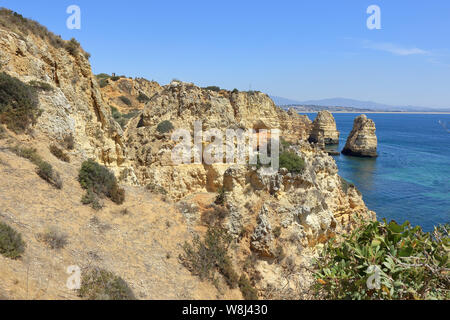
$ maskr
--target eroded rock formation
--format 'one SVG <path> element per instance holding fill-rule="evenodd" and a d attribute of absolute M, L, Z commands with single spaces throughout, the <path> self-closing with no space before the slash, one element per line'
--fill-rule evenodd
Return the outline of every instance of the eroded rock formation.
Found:
<path fill-rule="evenodd" d="M 67 42 L 52 37 L 53 41 L 62 41 L 57 45 L 51 44 L 49 39 L 30 32 L 26 32 L 14 25 L 10 25 L 6 28 L 0 26 L 0 71 L 17 78 L 26 83 L 33 81 L 50 85 L 50 90 L 39 90 L 39 108 L 43 111 L 34 128 L 36 135 L 54 142 L 63 140 L 66 136 L 73 135 L 75 142 L 74 153 L 84 158 L 93 158 L 106 165 L 118 174 L 124 168 L 132 169 L 127 163 L 126 147 L 123 140 L 123 133 L 121 128 L 112 118 L 110 108 L 104 102 L 96 79 L 92 73 L 90 64 L 84 51 L 79 47 L 73 47 L 73 52 L 69 53 L 65 46 Z"/>
<path fill-rule="evenodd" d="M 319 111 L 317 116 L 312 125 L 311 133 L 309 139 L 310 142 L 328 145 L 333 144 L 339 144 L 339 138 L 340 134 L 336 127 L 336 123 L 334 117 L 330 112 L 326 111 Z"/>
<path fill-rule="evenodd" d="M 185 129 L 193 134 L 195 121 L 201 121 L 203 130 L 217 129 L 223 132 L 227 129 L 279 129 L 289 140 L 298 141 L 306 139 L 309 134 L 310 120 L 304 116 L 290 117 L 290 115 L 278 108 L 267 95 L 259 92 L 234 92 L 225 91 L 217 92 L 200 88 L 190 83 L 175 81 L 153 96 L 146 106 L 141 115 L 131 120 L 125 133 L 129 152 L 129 159 L 134 162 L 134 167 L 141 184 L 156 182 L 174 197 L 179 198 L 183 197 L 190 193 L 205 191 L 215 192 L 222 186 L 223 174 L 230 165 L 221 163 L 209 165 L 201 164 L 183 164 L 174 166 L 171 160 L 172 150 L 176 144 L 171 140 L 171 132 L 162 133 L 157 130 L 158 125 L 164 121 L 170 121 L 175 129 Z"/>
<path fill-rule="evenodd" d="M 377 157 L 377 140 L 375 123 L 364 114 L 355 118 L 353 128 L 348 138 L 345 146 L 342 153 L 346 155 L 364 157 Z"/>

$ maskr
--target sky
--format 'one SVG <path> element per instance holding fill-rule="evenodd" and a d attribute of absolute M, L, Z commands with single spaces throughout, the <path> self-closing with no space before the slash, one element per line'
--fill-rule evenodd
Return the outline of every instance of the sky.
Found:
<path fill-rule="evenodd" d="M 401 106 L 450 107 L 450 0 L 421 1 L 417 0 L 315 0 L 271 1 L 259 0 L 195 1 L 129 0 L 125 1 L 83 0 L 8 0 L 0 1 L 0 7 L 6 7 L 37 21 L 65 39 L 76 38 L 91 55 L 91 62 L 94 73 L 105 73 L 147 78 L 165 85 L 175 78 L 201 86 L 216 85 L 226 89 L 257 90 L 273 95 L 300 101 L 341 97 Z M 70 15 L 65 12 L 69 5 L 78 5 L 81 10 L 81 30 L 67 29 L 66 22 Z M 369 5 L 377 5 L 380 9 L 381 29 L 368 29 L 366 21 L 372 15 L 367 13 Z"/>

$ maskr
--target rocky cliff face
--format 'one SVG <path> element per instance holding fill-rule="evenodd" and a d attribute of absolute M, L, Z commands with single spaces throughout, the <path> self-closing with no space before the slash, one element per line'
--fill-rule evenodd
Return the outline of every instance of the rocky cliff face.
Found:
<path fill-rule="evenodd" d="M 121 113 L 126 114 L 138 110 L 142 110 L 150 98 L 156 93 L 160 92 L 163 88 L 156 82 L 147 80 L 143 78 L 137 78 L 133 79 L 122 77 L 116 80 L 111 77 L 100 78 L 101 86 L 101 92 L 105 103 L 118 109 Z"/>
<path fill-rule="evenodd" d="M 225 132 L 225 129 L 280 129 L 291 140 L 301 140 L 308 136 L 310 120 L 306 117 L 298 116 L 291 119 L 289 115 L 275 106 L 273 102 L 267 95 L 257 92 L 229 92 L 225 91 L 217 92 L 200 88 L 188 83 L 178 82 L 173 82 L 151 98 L 141 115 L 130 121 L 126 131 L 126 140 L 129 147 L 129 159 L 134 162 L 134 168 L 139 180 L 143 184 L 154 182 L 158 184 L 174 197 L 180 198 L 194 192 L 206 191 L 215 192 L 222 186 L 223 174 L 229 165 L 218 163 L 210 165 L 199 164 L 173 165 L 171 159 L 172 150 L 175 144 L 170 138 L 170 132 L 162 133 L 157 130 L 157 126 L 164 121 L 170 121 L 175 129 L 185 129 L 193 134 L 194 122 L 198 120 L 202 121 L 202 130 L 217 129 Z"/>
<path fill-rule="evenodd" d="M 342 152 L 343 154 L 347 155 L 363 157 L 377 157 L 377 143 L 376 130 L 375 123 L 365 115 L 361 115 L 355 118 L 353 128 L 348 138 L 345 146 Z"/>
<path fill-rule="evenodd" d="M 309 139 L 310 142 L 328 145 L 331 144 L 339 144 L 339 136 L 340 134 L 336 127 L 336 123 L 334 118 L 332 114 L 327 111 L 320 111 L 317 116 L 312 125 L 311 133 Z"/>
<path fill-rule="evenodd" d="M 122 137 L 123 133 L 119 125 L 112 119 L 110 109 L 103 101 L 96 78 L 92 74 L 90 65 L 85 53 L 81 48 L 74 46 L 71 54 L 68 50 L 68 43 L 52 35 L 48 38 L 24 27 L 11 24 L 7 24 L 0 27 L 0 70 L 27 83 L 34 81 L 42 82 L 50 86 L 50 90 L 41 90 L 39 94 L 39 107 L 43 112 L 34 128 L 36 137 L 46 138 L 50 141 L 60 141 L 70 134 L 75 138 L 75 148 L 74 153 L 84 158 L 94 158 L 110 167 L 117 173 L 122 169 L 127 167 L 126 148 Z M 22 18 L 21 23 L 26 26 L 29 21 Z"/>

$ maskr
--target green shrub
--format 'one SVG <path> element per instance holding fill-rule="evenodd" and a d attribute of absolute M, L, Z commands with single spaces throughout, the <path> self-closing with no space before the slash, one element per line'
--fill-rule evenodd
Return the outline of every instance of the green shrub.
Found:
<path fill-rule="evenodd" d="M 50 151 L 54 156 L 62 161 L 69 163 L 70 163 L 70 157 L 61 149 L 57 146 L 53 144 L 51 145 L 50 146 Z"/>
<path fill-rule="evenodd" d="M 243 274 L 240 278 L 239 281 L 239 287 L 243 296 L 245 300 L 258 300 L 258 293 L 256 289 L 252 286 L 248 278 Z"/>
<path fill-rule="evenodd" d="M 120 277 L 110 272 L 103 269 L 91 268 L 82 273 L 81 287 L 79 290 L 79 296 L 88 300 L 137 300 L 126 282 Z"/>
<path fill-rule="evenodd" d="M 17 259 L 21 257 L 25 250 L 25 243 L 22 239 L 21 234 L 17 232 L 12 228 L 6 224 L 0 221 L 0 254 L 8 258 Z"/>
<path fill-rule="evenodd" d="M 98 195 L 105 195 L 117 204 L 122 204 L 125 199 L 125 191 L 119 187 L 116 178 L 112 172 L 105 167 L 92 160 L 84 161 L 80 170 L 78 179 L 80 183 L 81 187 Z"/>
<path fill-rule="evenodd" d="M 105 73 L 101 73 L 97 75 L 96 74 L 97 79 L 107 79 L 111 77 L 111 76 Z"/>
<path fill-rule="evenodd" d="M 115 82 L 119 80 L 120 79 L 122 78 L 119 76 L 112 76 L 110 79 Z"/>
<path fill-rule="evenodd" d="M 73 56 L 77 56 L 80 50 L 80 43 L 74 38 L 70 39 L 72 40 L 66 42 L 65 45 L 65 49 Z"/>
<path fill-rule="evenodd" d="M 124 96 L 120 96 L 119 98 L 125 105 L 130 106 L 132 105 L 132 103 L 130 99 Z"/>
<path fill-rule="evenodd" d="M 53 89 L 53 87 L 47 83 L 40 81 L 36 81 L 34 80 L 29 82 L 29 85 L 37 89 L 39 89 L 45 91 L 52 91 Z"/>
<path fill-rule="evenodd" d="M 139 95 L 137 99 L 140 103 L 145 103 L 151 100 L 150 99 L 147 95 L 146 95 L 143 93 L 139 93 Z"/>
<path fill-rule="evenodd" d="M 328 299 L 450 299 L 449 256 L 449 247 L 450 243 L 448 232 L 450 225 L 435 229 L 434 233 L 424 233 L 420 227 L 411 227 L 408 221 L 400 225 L 393 221 L 389 223 L 385 222 L 368 222 L 348 235 L 341 241 L 330 240 L 325 246 L 316 263 L 317 271 L 315 275 L 318 282 L 315 288 L 319 294 Z M 377 266 L 379 271 L 379 289 L 375 286 L 369 288 L 367 283 L 374 274 L 373 266 Z"/>
<path fill-rule="evenodd" d="M 37 153 L 36 149 L 32 148 L 22 147 L 18 145 L 14 147 L 10 148 L 10 150 L 20 157 L 30 160 L 34 164 L 36 165 L 36 173 L 43 179 L 58 189 L 62 189 L 62 181 L 58 173 L 59 172 L 54 171 L 51 165 L 47 162 L 42 159 Z"/>
<path fill-rule="evenodd" d="M 38 108 L 38 102 L 36 90 L 35 88 L 22 82 L 19 79 L 12 77 L 5 73 L 0 73 L 0 123 L 6 124 L 9 129 L 17 133 L 23 133 L 30 125 L 34 125 L 40 114 L 40 110 Z"/>
<path fill-rule="evenodd" d="M 44 243 L 49 247 L 52 249 L 61 249 L 65 247 L 67 243 L 67 235 L 61 232 L 54 227 L 51 227 L 44 231 L 44 232 L 37 235 L 38 240 Z"/>
<path fill-rule="evenodd" d="M 99 83 L 100 88 L 103 88 L 107 86 L 108 84 L 108 80 L 106 79 L 101 79 L 100 78 Z"/>
<path fill-rule="evenodd" d="M 174 128 L 173 124 L 170 121 L 166 120 L 158 124 L 157 128 L 156 128 L 159 133 L 167 133 L 171 132 Z"/>
<path fill-rule="evenodd" d="M 218 227 L 210 227 L 207 231 L 204 241 L 201 241 L 200 236 L 195 236 L 192 245 L 186 242 L 183 246 L 184 254 L 180 256 L 183 265 L 195 275 L 199 276 L 202 279 L 208 279 L 214 281 L 214 271 L 219 271 L 224 277 L 230 288 L 237 288 L 239 277 L 233 268 L 228 252 L 232 239 L 225 229 Z"/>
<path fill-rule="evenodd" d="M 289 172 L 294 173 L 300 173 L 304 170 L 305 166 L 305 163 L 303 159 L 293 152 L 282 152 L 279 157 L 279 164 L 280 168 L 286 168 Z"/>
<path fill-rule="evenodd" d="M 88 190 L 82 197 L 81 201 L 83 205 L 88 205 L 90 204 L 93 209 L 97 211 L 101 210 L 103 207 L 103 205 L 97 195 L 92 191 Z"/>
<path fill-rule="evenodd" d="M 210 86 L 206 87 L 203 89 L 208 90 L 217 92 L 221 91 L 221 88 L 217 86 Z"/>
<path fill-rule="evenodd" d="M 62 189 L 62 181 L 58 172 L 54 171 L 52 165 L 45 161 L 41 161 L 37 163 L 37 171 L 36 171 L 39 176 L 53 186 L 58 189 Z"/>

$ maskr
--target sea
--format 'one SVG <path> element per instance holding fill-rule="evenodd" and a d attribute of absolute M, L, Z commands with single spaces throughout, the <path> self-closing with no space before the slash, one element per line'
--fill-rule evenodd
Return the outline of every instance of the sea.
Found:
<path fill-rule="evenodd" d="M 403 114 L 378 113 L 366 115 L 375 122 L 377 131 L 379 157 L 374 159 L 362 158 L 340 155 L 334 157 L 338 166 L 340 175 L 359 189 L 368 208 L 376 212 L 379 221 L 384 218 L 388 221 L 394 220 L 399 223 L 409 221 L 413 226 L 420 225 L 424 231 L 431 231 L 439 224 L 450 223 L 450 114 Z M 334 115 L 338 129 L 341 133 L 339 146 L 328 146 L 329 149 L 341 151 L 352 128 L 354 119 L 360 114 L 336 113 Z M 316 113 L 308 115 L 311 120 L 315 119 Z"/>

